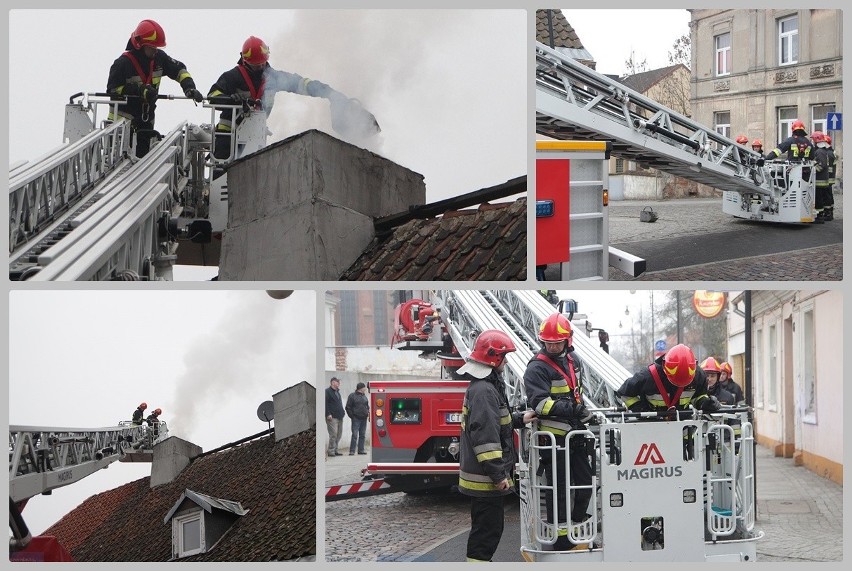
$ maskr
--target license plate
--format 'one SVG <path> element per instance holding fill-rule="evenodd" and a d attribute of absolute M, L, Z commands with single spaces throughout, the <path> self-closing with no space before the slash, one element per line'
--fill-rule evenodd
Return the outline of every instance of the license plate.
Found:
<path fill-rule="evenodd" d="M 446 423 L 460 424 L 462 420 L 462 413 L 445 413 L 445 417 Z"/>

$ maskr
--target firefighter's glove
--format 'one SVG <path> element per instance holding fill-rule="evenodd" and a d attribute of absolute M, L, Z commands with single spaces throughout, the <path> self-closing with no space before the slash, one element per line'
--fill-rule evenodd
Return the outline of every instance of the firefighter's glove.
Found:
<path fill-rule="evenodd" d="M 204 98 L 202 94 L 198 90 L 194 88 L 188 88 L 185 92 L 186 97 L 193 99 L 197 103 L 202 102 Z"/>
<path fill-rule="evenodd" d="M 720 403 L 717 398 L 713 396 L 710 396 L 701 403 L 701 410 L 706 413 L 715 413 L 720 411 L 721 407 Z"/>
<path fill-rule="evenodd" d="M 231 97 L 236 105 L 241 105 L 243 111 L 247 113 L 251 111 L 251 107 L 250 100 L 246 97 L 242 95 L 238 94 L 233 94 Z"/>
<path fill-rule="evenodd" d="M 157 99 L 157 90 L 151 85 L 145 85 L 142 89 L 140 94 L 144 102 L 150 105 L 154 105 Z"/>
<path fill-rule="evenodd" d="M 585 424 L 590 422 L 595 416 L 582 404 L 578 404 L 575 408 L 575 413 L 577 420 Z"/>

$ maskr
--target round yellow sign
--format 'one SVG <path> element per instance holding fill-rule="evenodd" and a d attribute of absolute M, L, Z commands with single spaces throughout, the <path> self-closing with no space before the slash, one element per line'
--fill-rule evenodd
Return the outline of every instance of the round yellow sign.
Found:
<path fill-rule="evenodd" d="M 724 292 L 718 292 L 703 290 L 696 290 L 693 297 L 693 305 L 697 313 L 703 317 L 708 318 L 713 318 L 720 314 L 726 303 L 726 296 Z"/>

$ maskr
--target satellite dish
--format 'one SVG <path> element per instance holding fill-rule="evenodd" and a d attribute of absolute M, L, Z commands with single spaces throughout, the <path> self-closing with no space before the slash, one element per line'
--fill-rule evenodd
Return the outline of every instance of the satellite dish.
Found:
<path fill-rule="evenodd" d="M 274 417 L 274 406 L 273 401 L 265 401 L 258 407 L 257 411 L 257 415 L 260 420 L 264 422 L 271 422 Z"/>
<path fill-rule="evenodd" d="M 266 290 L 267 294 L 274 299 L 279 300 L 284 299 L 290 296 L 293 292 L 293 290 Z"/>

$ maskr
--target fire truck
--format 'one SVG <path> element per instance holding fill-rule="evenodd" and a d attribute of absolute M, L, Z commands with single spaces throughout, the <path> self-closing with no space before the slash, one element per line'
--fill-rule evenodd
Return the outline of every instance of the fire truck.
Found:
<path fill-rule="evenodd" d="M 164 135 L 157 133 L 149 153 L 138 159 L 133 152 L 133 132 L 127 119 L 103 120 L 109 111 L 114 115 L 126 101 L 113 99 L 107 93 L 80 93 L 71 96 L 65 108 L 64 143 L 36 160 L 9 165 L 9 279 L 15 281 L 115 280 L 128 281 L 172 280 L 174 264 L 218 266 L 221 236 L 228 223 L 228 189 L 226 168 L 231 163 L 267 146 L 266 114 L 259 101 L 248 101 L 242 119 L 231 133 L 215 135 L 228 138 L 228 157 L 216 158 L 212 151 L 216 112 L 229 109 L 235 112 L 244 107 L 227 98 L 208 98 L 203 106 L 210 109 L 211 123 L 199 125 L 183 122 Z M 161 105 L 188 98 L 182 96 L 158 95 Z M 367 113 L 355 105 L 342 112 L 344 119 L 349 114 Z"/>
<path fill-rule="evenodd" d="M 543 318 L 561 311 L 575 324 L 574 350 L 584 362 L 585 402 L 596 418 L 587 429 L 569 432 L 568 439 L 585 439 L 595 470 L 590 518 L 578 524 L 548 521 L 548 507 L 557 514 L 558 487 L 565 487 L 566 513 L 571 513 L 570 465 L 566 454 L 565 481 L 547 482 L 539 468 L 543 457 L 555 462 L 557 445 L 550 433 L 538 430 L 536 421 L 517 432 L 517 486 L 521 512 L 520 552 L 529 561 L 753 561 L 762 532 L 755 530 L 754 433 L 745 408 L 727 408 L 712 416 L 693 410 L 672 416 L 629 412 L 615 392 L 631 374 L 589 337 L 596 329 L 577 309 L 576 301 L 560 300 L 555 304 L 537 291 L 505 290 L 432 291 L 429 300 L 411 299 L 396 308 L 393 347 L 442 360 L 441 379 L 371 382 L 372 459 L 364 471 L 364 482 L 327 490 L 326 501 L 397 491 L 425 491 L 457 483 L 461 407 L 467 382 L 453 379 L 452 373 L 462 365 L 480 331 L 499 328 L 510 336 L 518 350 L 507 355 L 503 378 L 510 405 L 517 410 L 527 409 L 523 379 L 527 363 L 540 348 L 537 331 Z M 578 548 L 567 552 L 552 550 L 560 534 L 566 534 Z M 732 425 L 741 426 L 735 435 Z"/>
<path fill-rule="evenodd" d="M 55 489 L 76 483 L 115 462 L 152 462 L 154 445 L 168 438 L 168 426 L 164 421 L 158 424 L 156 434 L 148 427 L 121 420 L 115 427 L 85 429 L 56 427 L 9 426 L 10 561 L 72 561 L 68 552 L 51 536 L 32 536 L 21 513 L 31 497 L 41 494 L 48 495 Z"/>
<path fill-rule="evenodd" d="M 814 222 L 815 169 L 812 162 L 764 161 L 762 155 L 735 142 L 675 111 L 582 64 L 565 53 L 537 42 L 536 47 L 536 132 L 549 139 L 536 142 L 536 206 L 537 240 L 536 265 L 561 264 L 561 279 L 607 279 L 608 266 L 614 266 L 636 276 L 645 270 L 644 261 L 609 247 L 606 208 L 608 204 L 608 162 L 609 154 L 722 190 L 722 212 L 741 218 L 758 221 L 805 224 Z M 541 242 L 554 245 L 555 251 L 545 252 L 537 245 Z"/>

